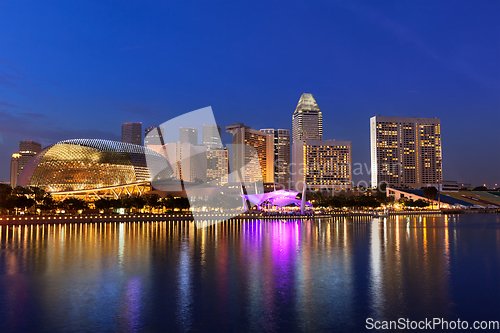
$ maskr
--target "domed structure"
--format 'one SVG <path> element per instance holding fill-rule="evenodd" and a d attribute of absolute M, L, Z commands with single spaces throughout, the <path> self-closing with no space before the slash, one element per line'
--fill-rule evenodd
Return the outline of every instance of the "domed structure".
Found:
<path fill-rule="evenodd" d="M 59 142 L 45 148 L 33 157 L 23 170 L 18 181 L 18 186 L 35 186 L 51 192 L 59 192 L 102 189 L 139 183 L 150 182 L 151 178 L 158 175 L 151 175 L 149 170 L 161 170 L 161 178 L 167 178 L 172 177 L 172 169 L 165 158 L 153 150 L 140 146 L 127 143 L 96 139 L 74 139 Z"/>

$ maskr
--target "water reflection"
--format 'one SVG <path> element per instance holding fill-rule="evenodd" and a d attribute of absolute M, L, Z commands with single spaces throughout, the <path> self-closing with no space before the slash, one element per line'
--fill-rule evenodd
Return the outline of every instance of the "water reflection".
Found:
<path fill-rule="evenodd" d="M 122 308 L 120 312 L 120 322 L 123 326 L 120 331 L 134 331 L 139 330 L 142 326 L 142 291 L 141 278 L 137 277 L 129 280 L 126 285 L 125 294 L 123 299 Z"/>
<path fill-rule="evenodd" d="M 324 219 L 317 221 L 284 220 L 266 221 L 228 221 L 197 230 L 191 222 L 138 222 L 13 226 L 0 225 L 0 327 L 16 331 L 36 330 L 57 331 L 108 331 L 161 330 L 184 331 L 201 330 L 236 331 L 351 331 L 363 328 L 366 317 L 387 320 L 408 317 L 416 320 L 425 317 L 462 318 L 471 313 L 481 314 L 485 320 L 499 314 L 495 305 L 500 292 L 496 282 L 500 276 L 500 220 L 495 214 L 489 217 L 459 216 L 396 217 L 373 219 L 364 217 Z M 470 299 L 481 300 L 471 311 Z M 468 287 L 468 293 L 462 293 L 464 285 Z M 476 246 L 489 252 L 475 251 Z"/>
<path fill-rule="evenodd" d="M 379 219 L 374 219 L 371 224 L 370 245 L 370 274 L 371 318 L 382 318 L 383 313 L 384 297 L 382 286 L 382 258 L 385 246 L 384 242 L 385 236 L 381 231 L 385 231 L 385 228 L 380 228 L 380 224 L 386 222 L 384 217 L 381 222 Z"/>
<path fill-rule="evenodd" d="M 177 300 L 178 304 L 177 309 L 177 317 L 182 331 L 189 331 L 192 323 L 192 313 L 190 308 L 192 301 L 192 283 L 191 260 L 192 256 L 190 252 L 189 242 L 184 242 L 180 248 L 180 254 L 178 270 L 178 293 Z"/>

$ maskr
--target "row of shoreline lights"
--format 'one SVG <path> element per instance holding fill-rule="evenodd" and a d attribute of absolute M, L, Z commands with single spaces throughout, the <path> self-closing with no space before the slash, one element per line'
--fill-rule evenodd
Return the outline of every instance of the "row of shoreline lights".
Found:
<path fill-rule="evenodd" d="M 106 218 L 133 218 L 131 217 L 138 218 L 144 218 L 175 217 L 187 217 L 184 215 L 165 215 L 162 214 L 158 215 L 146 215 L 142 216 L 134 215 L 119 215 L 111 216 L 113 215 L 108 216 L 96 215 L 90 215 L 79 217 L 74 217 L 75 220 L 80 219 L 88 219 L 97 218 L 101 219 Z M 73 219 L 73 216 L 54 216 L 53 220 L 69 219 Z M 23 217 L 19 217 L 16 219 L 20 221 L 25 220 L 34 220 L 35 217 L 25 216 Z M 7 217 L 5 221 L 11 221 L 9 220 L 15 221 L 16 217 L 11 218 Z M 276 216 L 270 216 L 262 217 L 262 216 L 258 218 L 276 218 Z M 205 214 L 198 217 L 210 217 L 213 215 Z M 219 214 L 219 216 L 233 216 L 230 214 Z M 53 218 L 49 216 L 46 220 L 50 220 Z M 344 214 L 345 212 L 332 212 L 341 214 L 340 213 Z M 4 220 L 4 218 L 0 217 L 0 221 Z M 36 220 L 40 220 L 40 217 L 36 217 Z M 46 217 L 43 217 L 41 219 L 45 221 Z M 245 213 L 240 215 L 245 216 Z"/>
<path fill-rule="evenodd" d="M 86 216 L 78 217 L 74 217 L 76 219 L 102 218 L 129 218 L 133 217 L 144 218 L 148 218 L 169 217 L 186 217 L 183 215 L 146 215 L 142 216 L 132 215 L 118 215 L 112 216 L 92 215 L 88 215 Z M 73 217 L 73 216 L 54 216 L 53 218 L 54 220 L 61 219 L 73 219 Z M 18 217 L 18 220 L 30 220 L 28 219 L 34 220 L 34 217 L 26 216 L 22 217 Z M 4 219 L 7 221 L 11 219 L 8 217 Z M 50 216 L 46 218 L 49 220 L 52 218 Z M 16 220 L 16 218 L 12 216 L 12 220 Z M 45 217 L 40 218 L 45 221 Z M 35 219 L 39 220 L 40 216 Z M 4 220 L 0 217 L 0 221 Z"/>

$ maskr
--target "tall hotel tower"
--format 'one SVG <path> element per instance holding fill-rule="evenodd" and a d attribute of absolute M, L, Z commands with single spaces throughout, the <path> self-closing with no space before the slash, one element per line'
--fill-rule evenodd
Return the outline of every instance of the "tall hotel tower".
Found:
<path fill-rule="evenodd" d="M 433 118 L 393 117 L 373 116 L 370 120 L 371 154 L 371 184 L 373 188 L 384 182 L 397 187 L 406 186 L 418 189 L 430 185 L 438 187 L 442 182 L 442 158 L 440 124 L 440 119 Z"/>
<path fill-rule="evenodd" d="M 303 93 L 301 96 L 294 113 L 292 117 L 292 135 L 293 141 L 300 140 L 322 140 L 322 113 L 317 103 L 312 94 L 308 93 Z"/>
<path fill-rule="evenodd" d="M 290 189 L 290 130 L 286 129 L 261 129 L 260 131 L 264 132 L 268 134 L 272 135 L 274 144 L 274 182 L 283 186 L 283 188 Z"/>

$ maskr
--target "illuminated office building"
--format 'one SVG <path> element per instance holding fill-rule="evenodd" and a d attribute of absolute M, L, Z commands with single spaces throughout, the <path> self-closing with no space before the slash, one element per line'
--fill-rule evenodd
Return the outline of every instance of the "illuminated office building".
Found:
<path fill-rule="evenodd" d="M 302 94 L 292 117 L 292 133 L 293 143 L 296 140 L 322 140 L 322 113 L 317 103 L 312 94 L 308 93 Z"/>
<path fill-rule="evenodd" d="M 122 123 L 122 131 L 121 142 L 137 145 L 141 145 L 142 143 L 142 123 L 137 123 L 130 122 L 126 123 Z"/>
<path fill-rule="evenodd" d="M 229 179 L 228 178 L 229 170 L 228 149 L 209 149 L 206 151 L 207 161 L 207 165 L 206 174 L 207 182 L 212 182 L 212 185 L 217 185 L 219 186 L 228 183 Z"/>
<path fill-rule="evenodd" d="M 294 142 L 292 149 L 292 185 L 294 189 L 299 191 L 303 189 L 303 184 L 307 183 L 307 190 L 312 191 L 324 190 L 335 191 L 351 189 L 352 179 L 351 167 L 352 163 L 351 156 L 351 142 L 347 141 L 323 140 L 325 141 L 311 140 L 298 140 Z"/>
<path fill-rule="evenodd" d="M 290 130 L 284 129 L 261 129 L 262 133 L 263 132 L 273 136 L 272 137 L 274 148 L 274 179 L 275 183 L 282 185 L 286 189 L 290 189 Z"/>
<path fill-rule="evenodd" d="M 208 149 L 218 149 L 222 148 L 221 135 L 221 130 L 220 126 L 214 125 L 203 125 L 202 135 L 203 143 Z"/>
<path fill-rule="evenodd" d="M 253 129 L 240 123 L 235 123 L 226 127 L 226 131 L 233 134 L 233 170 L 229 170 L 233 173 L 233 181 L 237 182 L 241 180 L 245 183 L 257 182 L 262 181 L 265 183 L 274 183 L 274 146 L 273 137 L 269 134 Z M 238 173 L 238 169 L 242 171 L 241 179 Z M 255 156 L 256 154 L 259 162 L 256 162 Z M 253 163 L 259 163 L 254 165 Z"/>
<path fill-rule="evenodd" d="M 434 118 L 392 117 L 375 116 L 370 119 L 371 159 L 371 186 L 375 187 L 384 182 L 397 187 L 404 186 L 419 189 L 426 186 L 438 186 L 442 181 L 442 161 L 440 119 Z"/>
<path fill-rule="evenodd" d="M 197 145 L 198 143 L 198 130 L 194 128 L 181 127 L 180 130 L 179 137 L 179 141 L 182 142 L 186 142 L 191 144 L 192 145 Z"/>

